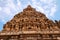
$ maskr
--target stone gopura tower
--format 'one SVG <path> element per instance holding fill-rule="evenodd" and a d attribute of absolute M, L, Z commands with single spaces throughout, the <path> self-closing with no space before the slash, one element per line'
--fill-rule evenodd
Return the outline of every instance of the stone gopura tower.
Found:
<path fill-rule="evenodd" d="M 59 26 L 60 22 L 60 21 L 58 22 L 56 21 L 54 22 L 46 17 L 43 13 L 37 11 L 29 5 L 27 5 L 29 6 L 22 11 L 24 12 L 21 12 L 14 16 L 13 19 L 6 23 L 3 27 L 3 29 L 0 33 L 0 40 L 60 40 L 60 24 Z"/>

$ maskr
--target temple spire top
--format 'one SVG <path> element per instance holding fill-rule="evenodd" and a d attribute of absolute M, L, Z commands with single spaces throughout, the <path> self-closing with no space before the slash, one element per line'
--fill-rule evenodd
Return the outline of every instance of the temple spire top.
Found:
<path fill-rule="evenodd" d="M 32 8 L 31 5 L 28 5 L 27 8 Z"/>
<path fill-rule="evenodd" d="M 34 11 L 36 10 L 32 7 L 30 6 L 32 5 L 28 5 L 27 8 L 26 8 L 22 11 Z"/>

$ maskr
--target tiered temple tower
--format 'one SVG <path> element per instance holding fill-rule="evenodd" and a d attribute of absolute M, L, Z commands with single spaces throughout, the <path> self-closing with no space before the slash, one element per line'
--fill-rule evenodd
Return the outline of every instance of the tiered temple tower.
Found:
<path fill-rule="evenodd" d="M 12 20 L 8 21 L 5 25 L 4 23 L 3 29 L 0 33 L 0 40 L 60 40 L 60 20 L 58 23 L 56 20 L 56 23 L 49 19 L 42 13 L 37 11 L 29 5 L 27 5 L 29 6 L 22 11 L 24 12 L 20 12 L 14 16 Z"/>

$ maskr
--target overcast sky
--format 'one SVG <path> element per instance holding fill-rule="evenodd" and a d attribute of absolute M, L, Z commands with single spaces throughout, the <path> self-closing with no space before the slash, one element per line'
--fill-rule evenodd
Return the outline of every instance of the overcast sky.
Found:
<path fill-rule="evenodd" d="M 27 5 L 30 5 L 38 11 L 39 11 L 45 14 L 49 19 L 54 20 L 60 20 L 60 0 L 0 0 L 0 30 L 2 30 L 4 24 L 8 21 L 12 19 L 14 15 L 15 15 L 19 12 L 21 12 L 25 7 L 26 9 Z"/>

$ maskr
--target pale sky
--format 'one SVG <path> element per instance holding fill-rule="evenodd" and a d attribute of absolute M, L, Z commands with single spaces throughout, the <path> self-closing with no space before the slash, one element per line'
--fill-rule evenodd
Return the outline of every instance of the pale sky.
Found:
<path fill-rule="evenodd" d="M 25 7 L 26 9 L 27 5 L 30 5 L 38 11 L 39 11 L 45 14 L 49 19 L 54 20 L 60 20 L 60 0 L 0 0 L 0 30 L 2 30 L 4 24 L 8 21 L 12 19 L 14 15 L 15 15 L 19 12 L 21 12 Z"/>

